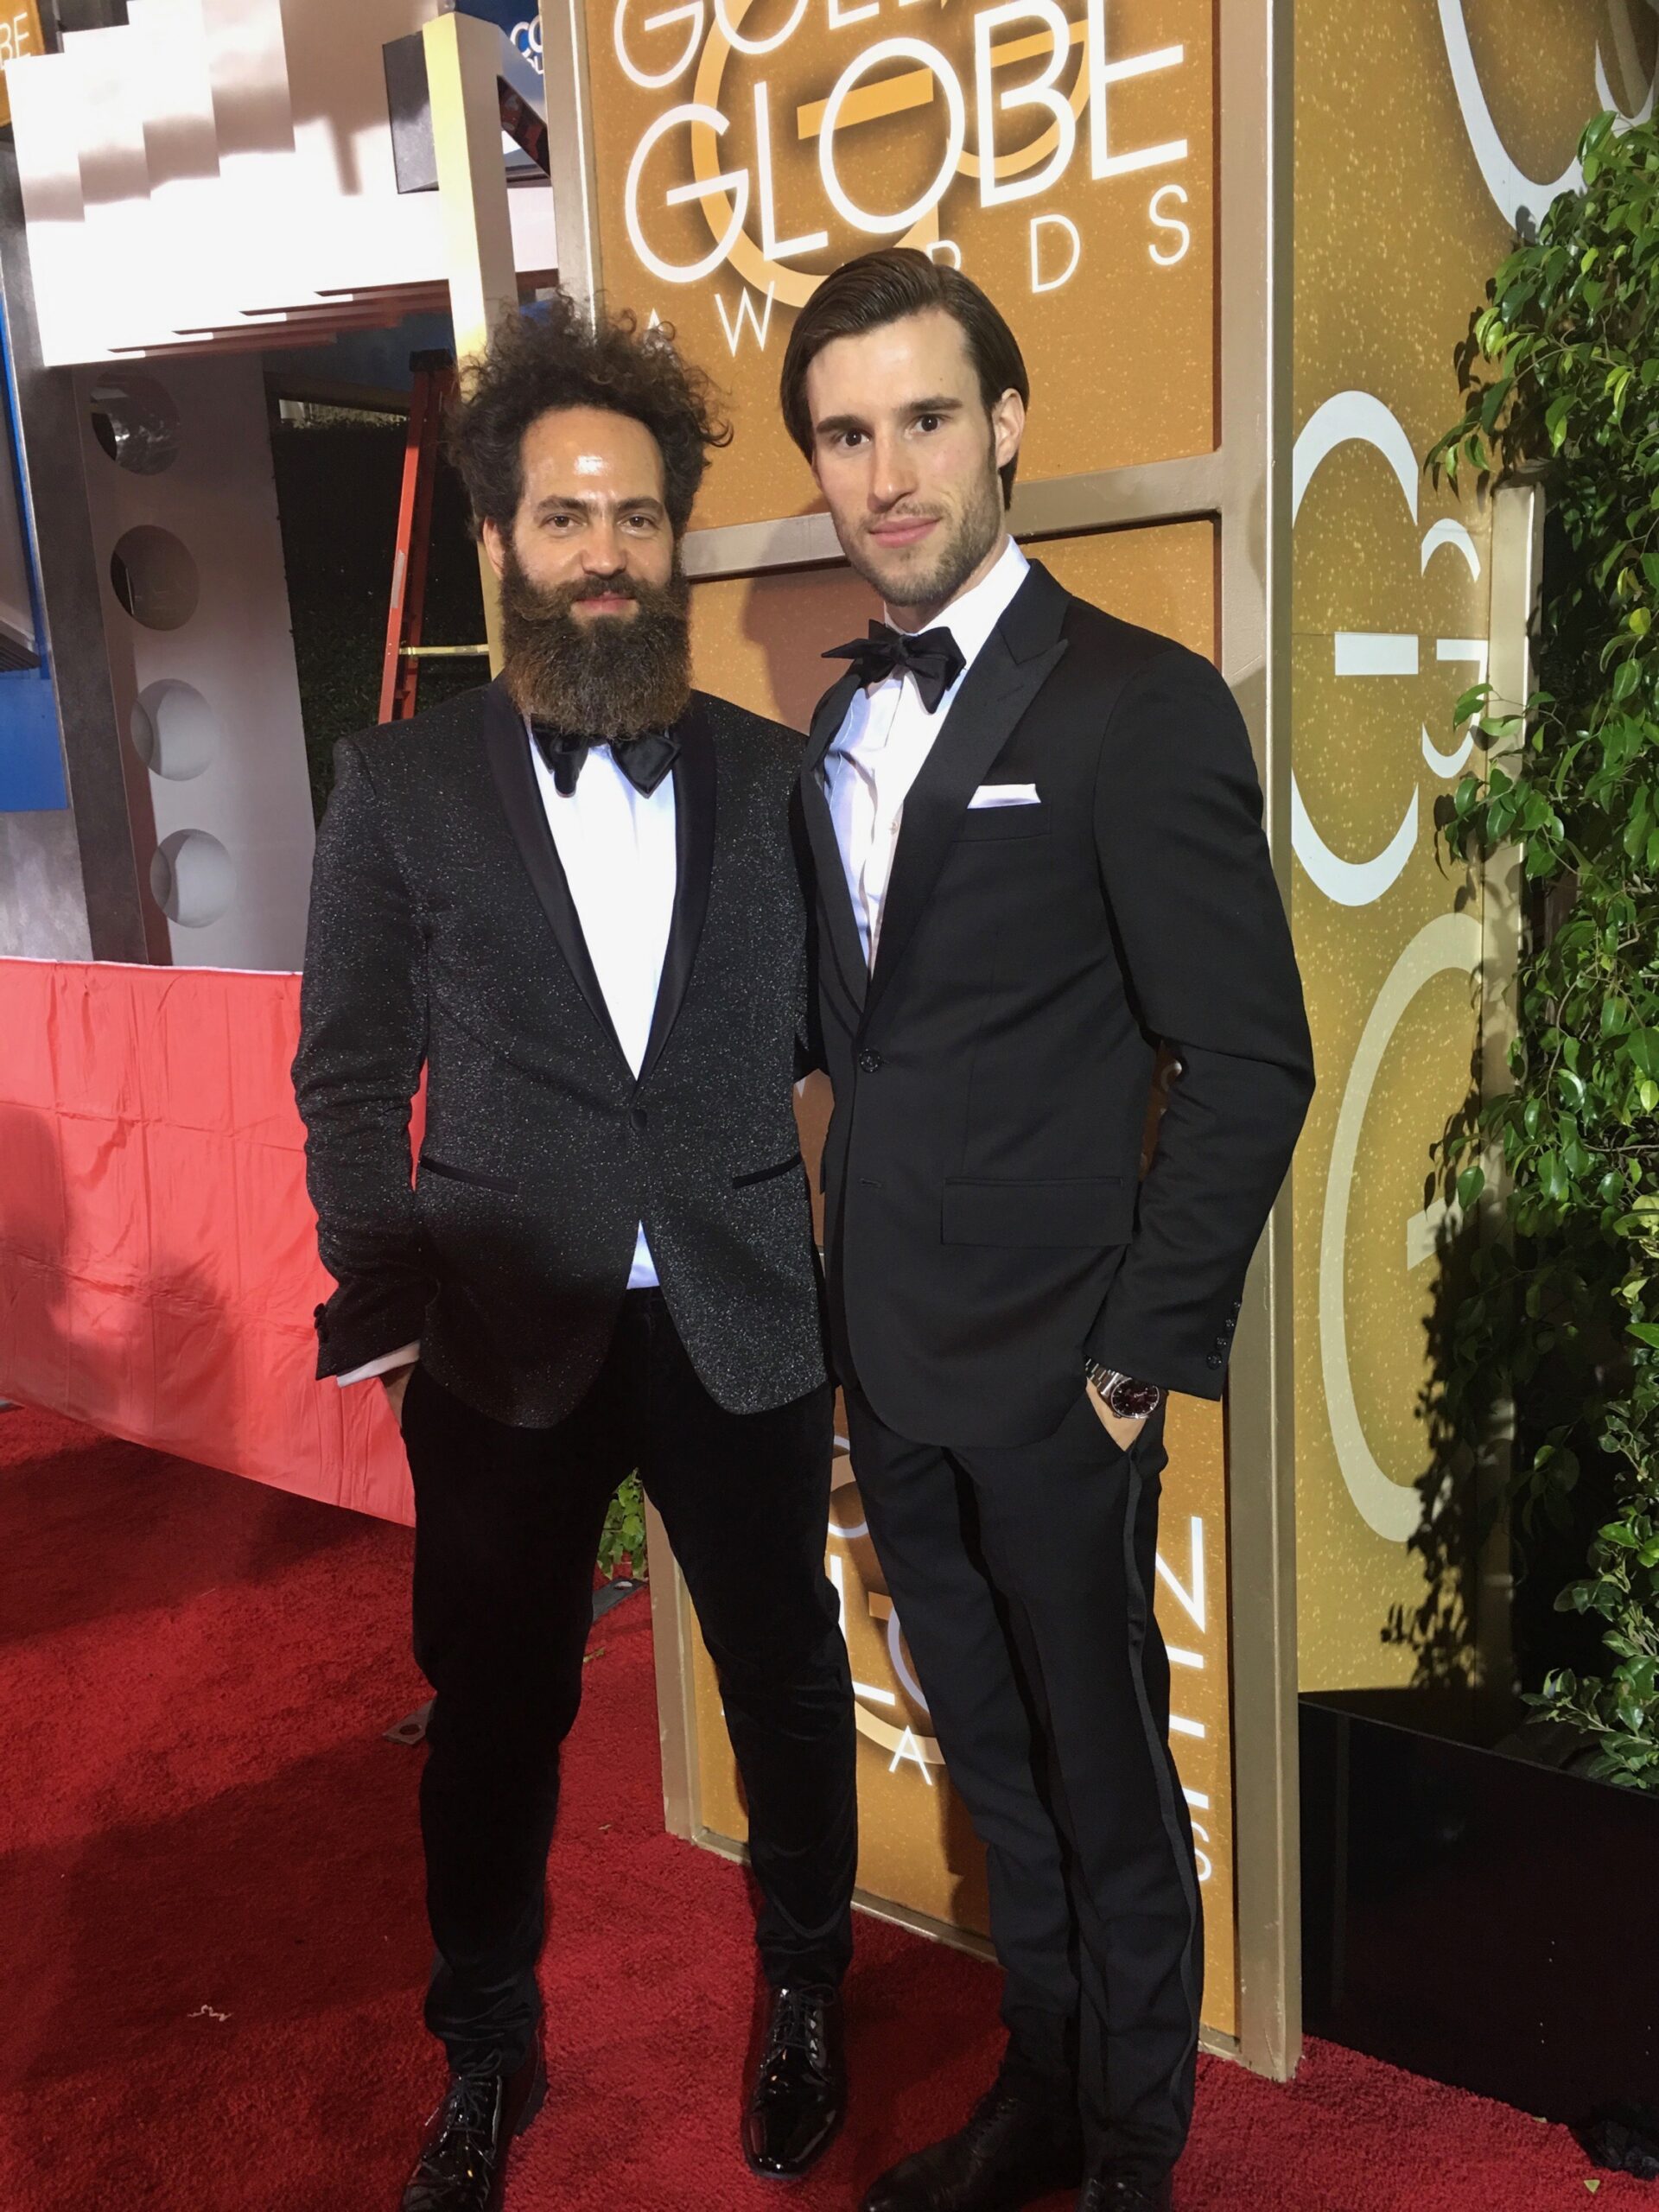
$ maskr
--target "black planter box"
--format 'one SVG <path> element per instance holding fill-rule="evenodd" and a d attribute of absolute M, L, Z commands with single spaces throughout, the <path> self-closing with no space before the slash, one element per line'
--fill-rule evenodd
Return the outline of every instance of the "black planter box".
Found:
<path fill-rule="evenodd" d="M 1574 1777 L 1488 1747 L 1474 1712 L 1404 1692 L 1304 1696 L 1300 1717 L 1306 2025 L 1310 2032 L 1440 2082 L 1489 2095 L 1539 2116 L 1574 2125 L 1622 2102 L 1659 2103 L 1659 1800 Z"/>

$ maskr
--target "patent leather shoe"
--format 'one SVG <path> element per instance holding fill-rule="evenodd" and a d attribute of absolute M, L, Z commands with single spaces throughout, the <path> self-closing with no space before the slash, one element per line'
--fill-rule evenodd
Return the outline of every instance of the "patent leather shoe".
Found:
<path fill-rule="evenodd" d="M 548 2082 L 539 2034 L 519 2067 L 511 2075 L 496 2072 L 452 2074 L 445 2095 L 429 2123 L 419 2158 L 401 2198 L 401 2212 L 499 2212 L 504 2200 L 507 2156 L 512 2141 L 528 2129 L 544 2101 Z"/>
<path fill-rule="evenodd" d="M 861 2212 L 1016 2212 L 1058 2190 L 1077 2189 L 1084 2177 L 1084 2160 L 1080 2128 L 1073 2117 L 999 2082 L 980 2101 L 963 2130 L 906 2158 L 876 2180 L 862 2199 Z"/>
<path fill-rule="evenodd" d="M 1135 2175 L 1109 2171 L 1090 2177 L 1078 2200 L 1077 2212 L 1172 2212 L 1172 2182 L 1170 2173 Z"/>
<path fill-rule="evenodd" d="M 847 2106 L 841 1999 L 833 1988 L 785 1986 L 775 1992 L 769 2024 L 742 2124 L 744 2154 L 752 2171 L 765 2177 L 785 2180 L 803 2176 L 823 2155 L 842 2125 Z"/>

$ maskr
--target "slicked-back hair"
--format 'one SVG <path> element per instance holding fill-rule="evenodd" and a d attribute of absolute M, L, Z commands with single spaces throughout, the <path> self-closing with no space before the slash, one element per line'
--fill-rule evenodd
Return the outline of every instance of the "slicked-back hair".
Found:
<path fill-rule="evenodd" d="M 844 264 L 825 278 L 802 309 L 791 332 L 780 373 L 780 403 L 786 428 L 809 461 L 814 452 L 813 428 L 806 395 L 807 373 L 817 353 L 836 339 L 856 335 L 935 308 L 947 313 L 961 327 L 987 411 L 1010 389 L 1028 404 L 1029 379 L 1018 342 L 1002 315 L 982 289 L 960 271 L 915 248 L 893 247 L 873 251 Z M 1000 469 L 1005 507 L 1011 500 L 1018 456 Z"/>
<path fill-rule="evenodd" d="M 488 520 L 510 533 L 523 493 L 522 439 L 531 426 L 548 411 L 585 408 L 610 411 L 638 421 L 652 434 L 663 456 L 667 515 L 676 540 L 684 535 L 711 450 L 729 443 L 731 430 L 719 415 L 714 385 L 704 373 L 677 353 L 671 329 L 663 325 L 641 333 L 633 313 L 601 314 L 591 325 L 582 308 L 561 291 L 544 305 L 507 318 L 498 329 L 484 358 L 465 372 L 448 427 L 448 451 L 468 492 L 475 530 Z"/>

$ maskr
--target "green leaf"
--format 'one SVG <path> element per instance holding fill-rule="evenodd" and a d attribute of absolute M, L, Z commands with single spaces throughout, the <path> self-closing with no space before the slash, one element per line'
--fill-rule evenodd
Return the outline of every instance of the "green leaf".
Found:
<path fill-rule="evenodd" d="M 1498 416 L 1514 385 L 1514 375 L 1505 375 L 1488 388 L 1480 410 L 1479 419 L 1481 429 L 1490 435 L 1495 428 Z"/>
<path fill-rule="evenodd" d="M 1459 726 L 1478 713 L 1488 698 L 1491 697 L 1493 686 L 1488 682 L 1484 682 L 1471 688 L 1460 696 L 1452 710 L 1454 726 Z"/>

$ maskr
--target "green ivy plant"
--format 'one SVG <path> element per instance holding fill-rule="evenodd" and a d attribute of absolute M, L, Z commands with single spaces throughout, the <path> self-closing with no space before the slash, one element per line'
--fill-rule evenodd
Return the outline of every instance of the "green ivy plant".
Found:
<path fill-rule="evenodd" d="M 598 1559 L 600 1572 L 607 1581 L 623 1574 L 641 1581 L 648 1579 L 644 1494 L 637 1474 L 626 1478 L 610 1503 L 601 1537 Z"/>
<path fill-rule="evenodd" d="M 1529 1701 L 1593 1739 L 1592 1774 L 1625 1786 L 1659 1790 L 1659 131 L 1600 117 L 1581 139 L 1584 190 L 1559 199 L 1497 270 L 1457 361 L 1465 412 L 1428 455 L 1431 470 L 1464 486 L 1525 468 L 1542 476 L 1554 524 L 1536 647 L 1541 687 L 1522 718 L 1497 713 L 1487 686 L 1459 702 L 1459 723 L 1474 728 L 1482 768 L 1464 777 L 1441 827 L 1451 850 L 1465 861 L 1516 847 L 1529 893 L 1509 1093 L 1491 1099 L 1446 1141 L 1446 1164 L 1465 1212 L 1481 1198 L 1484 1156 L 1501 1152 L 1508 1230 L 1473 1255 L 1470 1287 L 1454 1318 L 1443 1392 L 1455 1433 L 1476 1448 L 1503 1400 L 1516 1403 L 1519 1432 L 1512 1497 L 1522 1535 L 1540 1512 L 1564 1520 L 1582 1467 L 1611 1478 L 1618 1508 L 1595 1537 L 1588 1568 L 1555 1602 L 1597 1624 L 1606 1657 L 1601 1673 L 1548 1672 Z"/>

